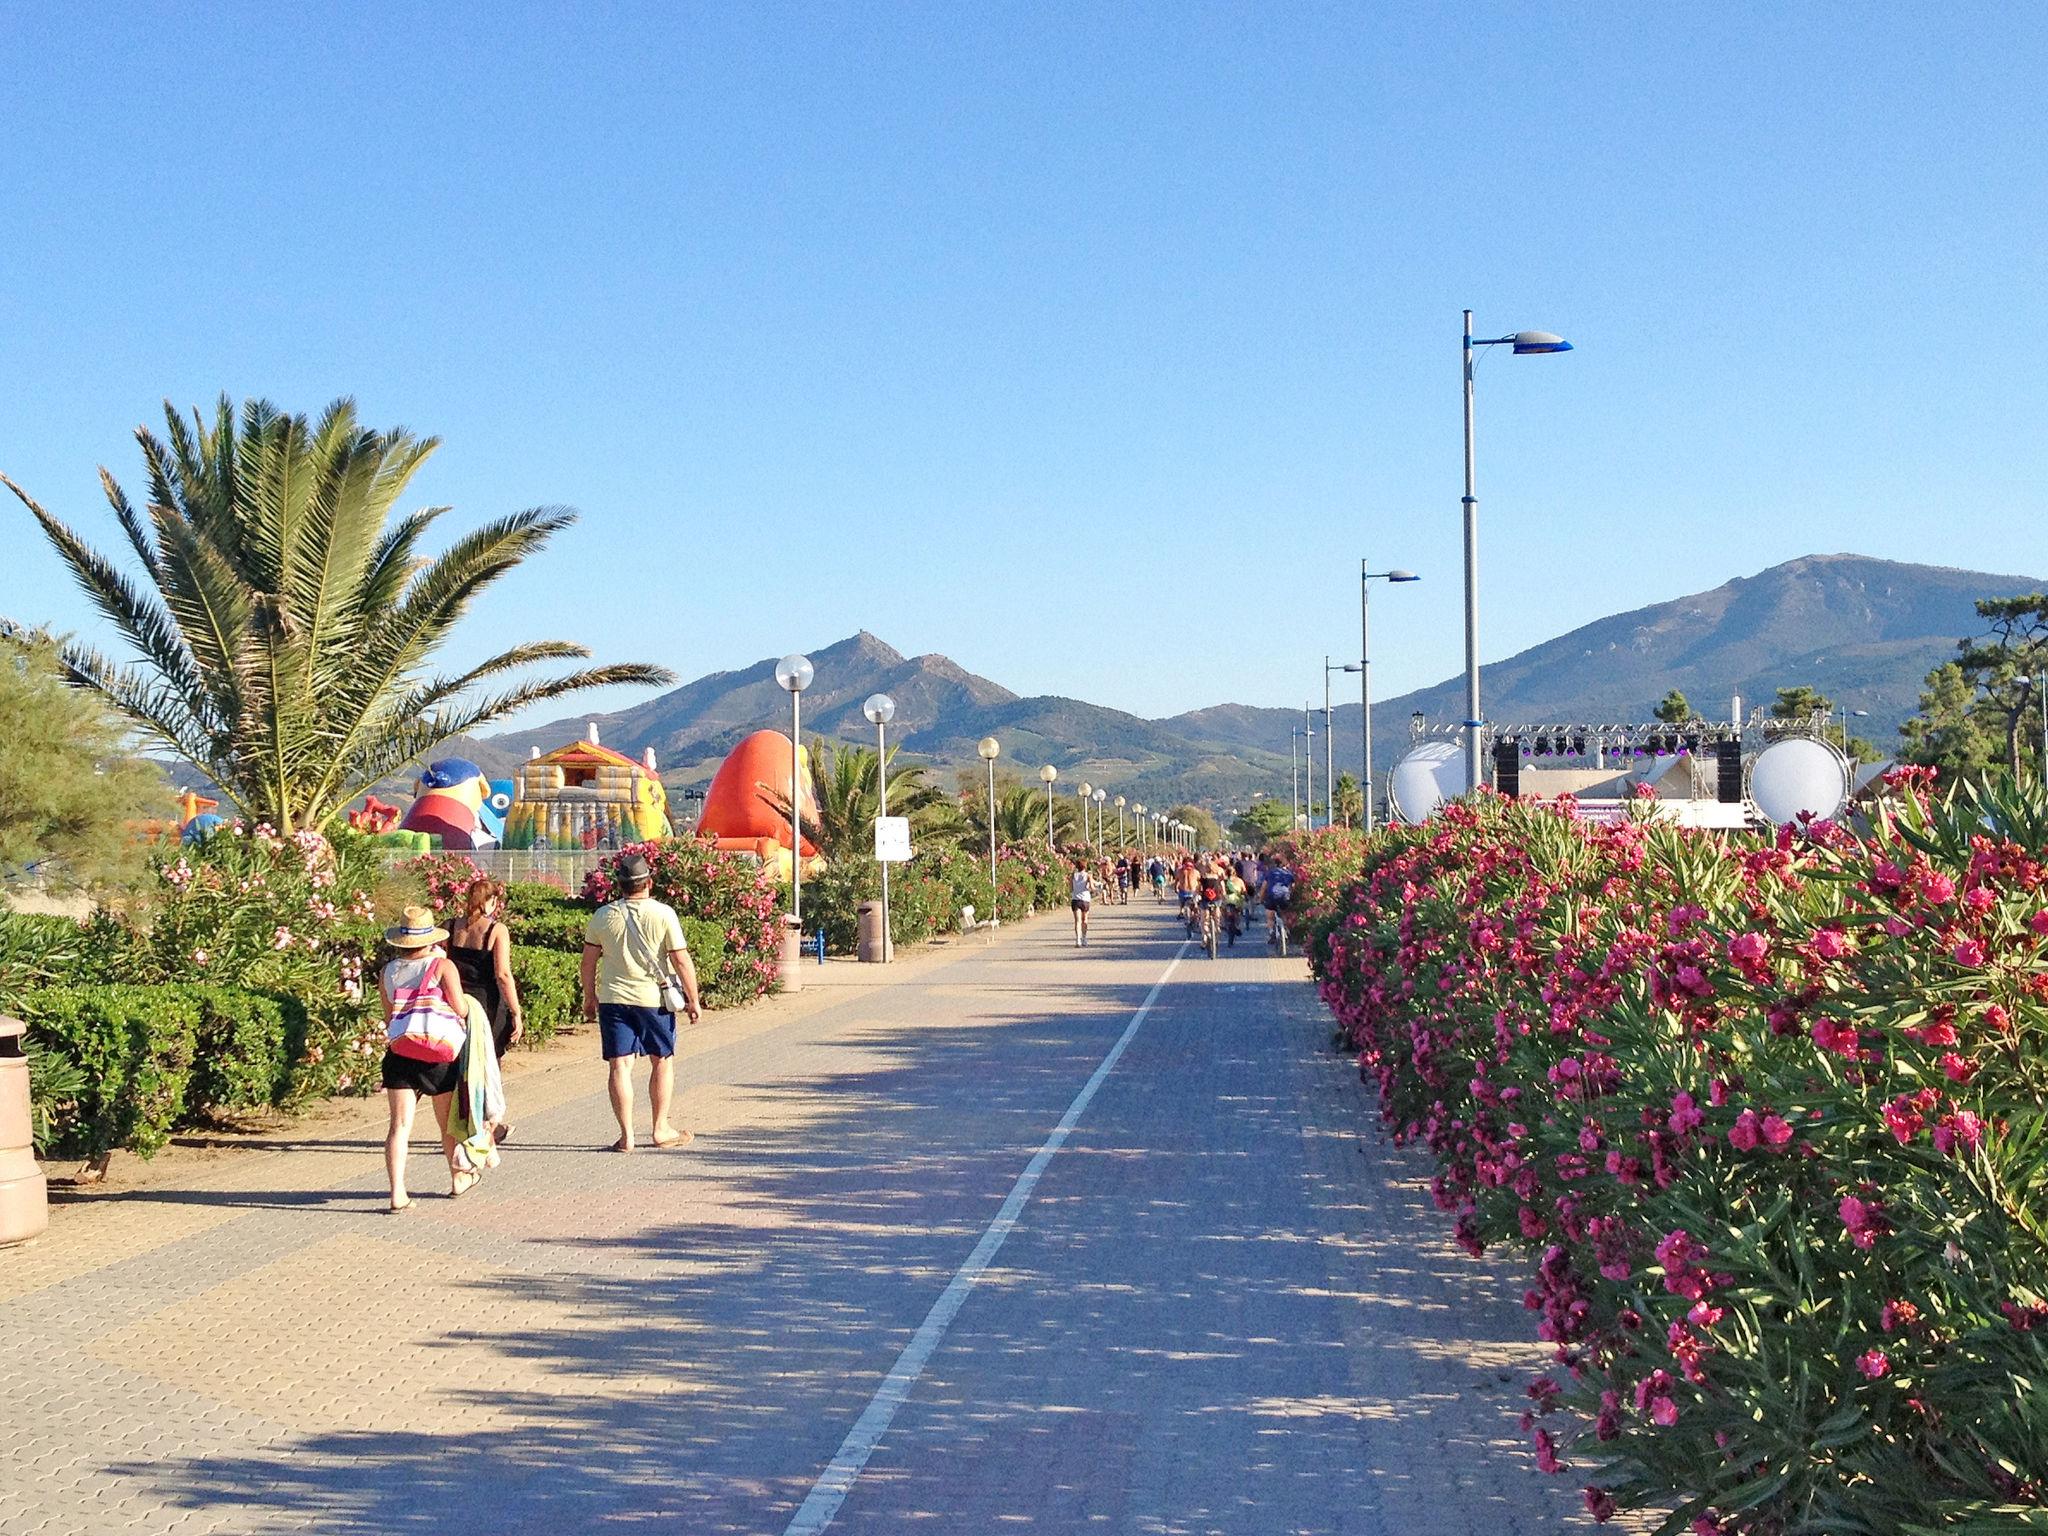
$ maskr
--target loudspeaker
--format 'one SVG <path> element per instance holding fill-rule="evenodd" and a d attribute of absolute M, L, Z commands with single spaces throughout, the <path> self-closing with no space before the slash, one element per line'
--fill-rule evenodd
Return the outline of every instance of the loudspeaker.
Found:
<path fill-rule="evenodd" d="M 1740 740 L 1723 738 L 1715 743 L 1714 750 L 1717 772 L 1717 802 L 1725 804 L 1739 804 L 1744 800 L 1742 750 Z"/>
<path fill-rule="evenodd" d="M 1495 787 L 1501 795 L 1511 798 L 1519 795 L 1519 774 L 1521 759 L 1519 743 L 1513 740 L 1497 741 L 1494 746 L 1494 767 Z"/>

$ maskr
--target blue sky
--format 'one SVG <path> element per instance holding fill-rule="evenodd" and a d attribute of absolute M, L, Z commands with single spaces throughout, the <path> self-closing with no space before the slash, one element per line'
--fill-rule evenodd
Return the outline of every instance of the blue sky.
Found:
<path fill-rule="evenodd" d="M 1483 330 L 1558 329 L 1579 347 L 1566 358 L 1486 358 L 1478 375 L 1484 655 L 1502 656 L 1584 621 L 1820 551 L 2046 575 L 2048 175 L 2037 86 L 2048 60 L 2048 8 L 2034 6 L 1202 5 L 508 6 L 11 8 L 0 29 L 13 68 L 0 161 L 0 467 L 106 545 L 116 541 L 94 468 L 139 483 L 134 425 L 230 391 L 308 412 L 349 393 L 368 419 L 445 438 L 416 491 L 465 523 L 541 501 L 578 506 L 583 523 L 480 606 L 454 660 L 536 634 L 583 639 L 605 659 L 657 659 L 689 677 L 869 628 L 905 651 L 940 650 L 1022 692 L 1063 692 L 1154 715 L 1225 700 L 1289 705 L 1319 693 L 1321 655 L 1354 646 L 1359 555 L 1425 573 L 1375 602 L 1375 683 L 1389 695 L 1460 665 L 1458 312 L 1471 305 Z M 0 614 L 97 631 L 21 512 L 0 507 Z"/>

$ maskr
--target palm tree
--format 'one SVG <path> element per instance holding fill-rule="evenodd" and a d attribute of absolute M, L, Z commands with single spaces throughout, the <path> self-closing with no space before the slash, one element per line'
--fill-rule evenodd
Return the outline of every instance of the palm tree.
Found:
<path fill-rule="evenodd" d="M 875 820 L 878 814 L 877 752 L 865 747 L 815 737 L 806 752 L 816 816 L 805 820 L 804 833 L 827 860 L 872 857 Z M 888 789 L 890 814 L 909 817 L 920 834 L 932 831 L 935 817 L 942 818 L 950 808 L 943 792 L 926 783 L 923 763 L 897 764 L 897 748 L 889 751 Z M 764 788 L 762 797 L 782 819 L 789 816 L 788 793 Z"/>
<path fill-rule="evenodd" d="M 1042 789 L 1021 783 L 998 783 L 995 806 L 995 831 L 998 842 L 1024 847 L 1046 844 L 1047 798 Z M 967 847 L 985 851 L 990 830 L 985 808 L 986 792 L 976 789 L 964 794 L 962 804 L 967 826 Z M 1078 838 L 1078 813 L 1067 799 L 1054 801 L 1054 830 L 1057 836 Z"/>
<path fill-rule="evenodd" d="M 446 507 L 393 516 L 394 505 L 439 440 L 362 428 L 346 398 L 329 406 L 316 425 L 256 400 L 236 411 L 224 394 L 210 426 L 196 410 L 189 424 L 166 402 L 166 437 L 137 428 L 150 494 L 139 511 L 104 468 L 101 485 L 142 569 L 138 582 L 1 474 L 0 480 L 27 506 L 78 582 L 141 660 L 125 668 L 83 644 L 67 644 L 61 655 L 70 682 L 101 693 L 135 727 L 208 775 L 243 814 L 287 831 L 325 826 L 355 795 L 452 737 L 492 723 L 537 702 L 601 685 L 672 682 L 667 670 L 641 663 L 591 667 L 475 693 L 479 686 L 541 662 L 587 657 L 583 647 L 551 639 L 516 646 L 453 675 L 429 675 L 425 667 L 477 595 L 575 520 L 565 507 L 534 508 L 492 521 L 458 539 L 436 558 L 420 553 L 421 540 Z"/>

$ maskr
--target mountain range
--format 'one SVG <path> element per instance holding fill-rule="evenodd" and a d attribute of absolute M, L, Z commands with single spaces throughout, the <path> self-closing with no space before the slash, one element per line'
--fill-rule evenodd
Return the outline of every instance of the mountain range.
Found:
<path fill-rule="evenodd" d="M 1487 718 L 1525 723 L 1644 720 L 1669 689 L 1681 688 L 1701 714 L 1726 719 L 1731 695 L 1767 705 L 1778 688 L 1808 684 L 1868 718 L 1855 720 L 1856 733 L 1889 751 L 1900 722 L 1914 711 L 1924 674 L 1954 656 L 1956 639 L 1978 631 L 1975 598 L 2043 590 L 2041 579 L 1892 562 L 1847 554 L 1800 558 L 1707 591 L 1597 620 L 1484 668 Z M 1062 792 L 1085 780 L 1160 806 L 1189 802 L 1221 810 L 1244 804 L 1255 790 L 1282 791 L 1290 775 L 1289 733 L 1302 719 L 1294 709 L 1223 704 L 1157 720 L 1062 696 L 1024 697 L 939 655 L 907 657 L 865 631 L 811 654 L 817 679 L 804 696 L 804 732 L 869 743 L 875 734 L 860 708 L 870 693 L 887 692 L 897 704 L 890 740 L 942 768 L 978 766 L 975 742 L 991 734 L 1003 743 L 1002 765 L 1033 780 L 1041 763 L 1055 764 Z M 651 745 L 672 788 L 703 784 L 737 740 L 763 726 L 785 726 L 790 705 L 766 658 L 746 669 L 713 674 L 628 708 L 594 717 L 604 743 L 635 755 Z M 1462 683 L 1456 679 L 1374 703 L 1375 764 L 1383 770 L 1405 747 L 1411 713 L 1442 722 L 1462 716 Z M 452 746 L 495 772 L 583 733 L 584 716 Z M 1334 711 L 1339 764 L 1355 764 L 1360 707 L 1355 700 Z"/>

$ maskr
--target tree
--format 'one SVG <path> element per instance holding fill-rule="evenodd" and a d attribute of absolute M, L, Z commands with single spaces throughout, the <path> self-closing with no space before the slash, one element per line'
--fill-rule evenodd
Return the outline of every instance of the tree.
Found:
<path fill-rule="evenodd" d="M 1334 794 L 1335 820 L 1344 825 L 1363 825 L 1363 796 L 1357 779 L 1347 771 L 1338 776 Z"/>
<path fill-rule="evenodd" d="M 1832 712 L 1834 706 L 1832 701 L 1810 686 L 1802 685 L 1795 687 L 1778 689 L 1770 711 L 1771 717 L 1782 720 L 1804 720 L 1816 714 L 1826 715 Z"/>
<path fill-rule="evenodd" d="M 438 441 L 359 427 L 353 402 L 337 400 L 314 425 L 257 400 L 236 409 L 223 395 L 210 426 L 196 410 L 189 424 L 166 403 L 166 437 L 136 430 L 148 477 L 148 502 L 139 510 L 104 468 L 100 484 L 142 571 L 139 581 L 96 550 L 3 474 L 0 479 L 30 511 L 77 581 L 141 660 L 138 667 L 120 667 L 92 648 L 66 643 L 59 654 L 69 680 L 101 695 L 140 731 L 205 773 L 243 814 L 287 831 L 325 826 L 355 795 L 451 738 L 503 719 L 532 704 L 596 686 L 673 681 L 667 670 L 641 663 L 594 667 L 477 691 L 536 664 L 588 656 L 584 647 L 553 639 L 517 645 L 455 674 L 430 675 L 425 668 L 477 596 L 575 521 L 567 508 L 532 508 L 485 524 L 429 558 L 419 545 L 445 507 L 393 516 L 393 507 Z"/>
<path fill-rule="evenodd" d="M 1655 708 L 1653 714 L 1658 721 L 1669 724 L 1684 724 L 1696 718 L 1685 693 L 1674 687 Z"/>
<path fill-rule="evenodd" d="M 168 789 L 158 766 L 130 751 L 118 719 L 97 699 L 66 685 L 59 642 L 45 632 L 21 630 L 0 620 L 0 886 L 32 882 L 58 887 L 97 887 L 141 871 L 148 848 L 135 823 L 149 817 L 169 817 Z"/>
<path fill-rule="evenodd" d="M 816 816 L 804 818 L 803 833 L 828 861 L 873 858 L 874 828 L 879 809 L 876 750 L 815 737 L 805 752 Z M 925 781 L 926 766 L 918 763 L 897 764 L 897 748 L 889 751 L 888 791 L 890 815 L 910 817 L 914 834 L 935 832 L 934 817 L 942 826 L 957 819 L 943 792 Z M 788 790 L 762 788 L 761 798 L 786 820 L 790 813 Z"/>
<path fill-rule="evenodd" d="M 1196 848 L 1213 849 L 1222 846 L 1223 839 L 1221 827 L 1214 816 L 1205 809 L 1187 803 L 1174 808 L 1169 814 L 1194 828 L 1193 837 Z"/>
<path fill-rule="evenodd" d="M 1978 779 L 1998 761 L 1998 745 L 1995 722 L 1989 719 L 1975 687 L 1957 662 L 1947 662 L 1927 674 L 1917 712 L 1899 727 L 1904 746 L 1901 755 L 1911 762 L 1936 767 L 1944 780 Z"/>
<path fill-rule="evenodd" d="M 1230 831 L 1231 840 L 1242 844 L 1259 845 L 1289 830 L 1289 809 L 1270 797 L 1255 802 L 1233 821 Z"/>
<path fill-rule="evenodd" d="M 2040 712 L 2035 680 L 2048 666 L 2048 594 L 2036 593 L 2009 597 L 1980 599 L 1974 605 L 1979 616 L 1987 621 L 1988 635 L 1959 642 L 1959 667 L 1964 678 L 1982 693 L 1981 704 L 1996 721 L 2002 738 L 2006 765 L 2016 777 L 2022 769 L 2022 736 L 2031 733 Z"/>

